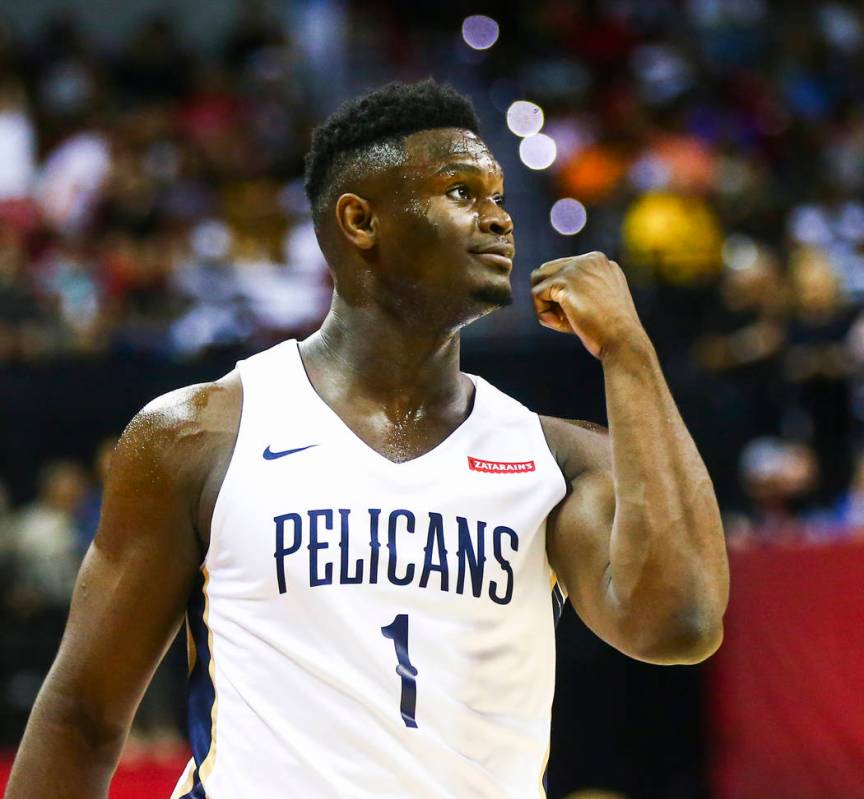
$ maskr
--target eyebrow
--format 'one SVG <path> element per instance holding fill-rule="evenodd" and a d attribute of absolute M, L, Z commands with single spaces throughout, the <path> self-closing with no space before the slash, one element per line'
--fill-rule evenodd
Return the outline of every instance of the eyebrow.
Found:
<path fill-rule="evenodd" d="M 450 162 L 438 168 L 433 174 L 437 176 L 443 174 L 450 172 L 469 172 L 477 174 L 487 174 L 487 170 L 483 169 L 472 163 L 468 162 Z M 500 166 L 497 171 L 500 172 Z"/>

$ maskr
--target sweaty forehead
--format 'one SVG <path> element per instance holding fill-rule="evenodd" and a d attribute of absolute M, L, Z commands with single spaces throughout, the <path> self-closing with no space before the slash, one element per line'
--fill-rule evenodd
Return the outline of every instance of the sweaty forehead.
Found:
<path fill-rule="evenodd" d="M 451 163 L 455 164 L 459 163 L 470 164 L 483 171 L 501 175 L 502 169 L 487 146 L 478 135 L 468 130 L 456 128 L 443 128 L 421 131 L 407 136 L 405 140 L 406 166 L 427 173 L 434 172 Z"/>

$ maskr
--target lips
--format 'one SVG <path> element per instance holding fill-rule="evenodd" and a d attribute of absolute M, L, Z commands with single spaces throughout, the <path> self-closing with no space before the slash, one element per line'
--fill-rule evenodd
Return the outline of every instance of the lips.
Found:
<path fill-rule="evenodd" d="M 512 270 L 512 261 L 515 251 L 512 245 L 505 243 L 499 243 L 470 251 L 473 255 L 486 263 L 502 268 L 508 271 Z"/>
<path fill-rule="evenodd" d="M 507 259 L 512 261 L 515 251 L 513 245 L 505 243 L 501 243 L 471 250 L 472 253 L 480 255 L 495 255 L 502 256 Z"/>

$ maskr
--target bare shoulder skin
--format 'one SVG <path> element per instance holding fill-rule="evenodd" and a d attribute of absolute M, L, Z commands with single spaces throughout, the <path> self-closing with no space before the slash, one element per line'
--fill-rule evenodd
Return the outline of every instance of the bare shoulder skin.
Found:
<path fill-rule="evenodd" d="M 104 496 L 99 529 L 79 574 L 66 629 L 57 658 L 35 704 L 7 790 L 8 799 L 47 795 L 79 799 L 105 795 L 137 705 L 183 618 L 189 592 L 206 551 L 214 503 L 231 456 L 239 424 L 242 394 L 239 376 L 234 371 L 219 381 L 187 387 L 157 398 L 138 413 L 126 428 L 114 453 Z M 51 768 L 39 766 L 50 760 Z"/>

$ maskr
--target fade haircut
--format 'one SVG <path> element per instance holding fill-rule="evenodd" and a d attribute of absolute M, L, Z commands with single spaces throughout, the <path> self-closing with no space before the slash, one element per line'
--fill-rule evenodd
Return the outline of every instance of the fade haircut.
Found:
<path fill-rule="evenodd" d="M 479 122 L 470 100 L 447 85 L 438 84 L 432 78 L 413 84 L 391 83 L 343 104 L 313 131 L 311 146 L 305 158 L 305 190 L 310 203 L 316 228 L 320 225 L 323 211 L 333 199 L 334 191 L 347 175 L 371 164 L 395 165 L 398 161 L 393 156 L 405 155 L 402 147 L 406 136 L 420 131 L 441 128 L 459 128 L 479 133 Z"/>

